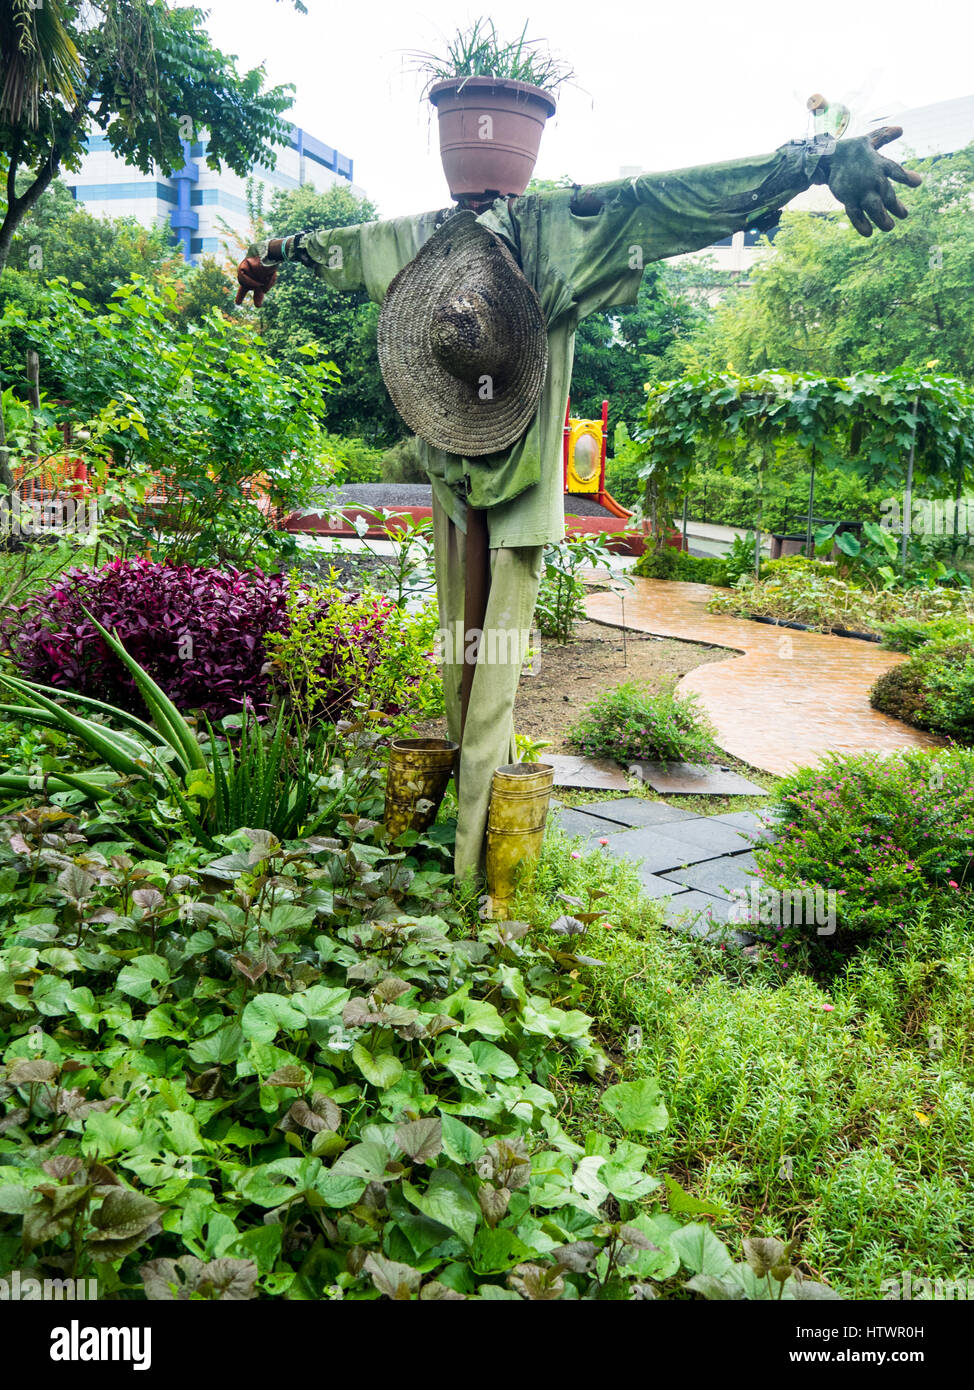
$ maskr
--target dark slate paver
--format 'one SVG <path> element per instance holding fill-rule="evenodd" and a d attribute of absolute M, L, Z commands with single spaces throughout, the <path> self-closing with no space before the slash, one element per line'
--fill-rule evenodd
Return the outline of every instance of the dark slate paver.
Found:
<path fill-rule="evenodd" d="M 708 817 L 699 817 L 688 821 L 660 827 L 661 832 L 673 839 L 708 851 L 708 857 L 715 858 L 727 854 L 744 853 L 751 849 L 751 839 L 746 833 Z"/>
<path fill-rule="evenodd" d="M 693 812 L 673 807 L 664 802 L 647 800 L 636 796 L 591 804 L 590 809 L 592 814 L 630 828 L 668 824 L 697 818 Z"/>
<path fill-rule="evenodd" d="M 730 769 L 712 764 L 672 763 L 668 764 L 640 760 L 632 764 L 637 776 L 660 794 L 741 795 L 768 795 L 766 789 L 752 782 Z"/>
<path fill-rule="evenodd" d="M 715 851 L 678 838 L 676 833 L 680 825 L 673 825 L 673 835 L 664 834 L 661 827 L 640 827 L 610 835 L 607 849 L 612 853 L 635 860 L 641 860 L 643 869 L 654 874 L 670 869 L 676 869 L 714 857 Z"/>
<path fill-rule="evenodd" d="M 618 832 L 619 826 L 613 821 L 589 814 L 581 808 L 565 807 L 551 807 L 549 814 L 549 820 L 556 824 L 566 835 L 590 838 L 605 837 Z"/>
<path fill-rule="evenodd" d="M 726 919 L 733 903 L 702 892 L 692 890 L 673 899 L 665 906 L 664 911 L 667 922 L 676 931 L 720 944 L 732 944 L 742 947 L 752 944 L 755 939 L 751 934 L 741 930 Z"/>
<path fill-rule="evenodd" d="M 620 791 L 625 791 L 628 785 L 625 772 L 614 763 L 607 760 L 587 758 L 582 756 L 549 754 L 542 760 L 554 768 L 554 786 L 582 789 Z"/>
<path fill-rule="evenodd" d="M 690 889 L 698 890 L 715 896 L 726 897 L 739 892 L 747 893 L 760 882 L 752 873 L 746 872 L 755 868 L 752 854 L 744 854 L 707 860 L 689 867 L 669 872 L 665 877 Z"/>

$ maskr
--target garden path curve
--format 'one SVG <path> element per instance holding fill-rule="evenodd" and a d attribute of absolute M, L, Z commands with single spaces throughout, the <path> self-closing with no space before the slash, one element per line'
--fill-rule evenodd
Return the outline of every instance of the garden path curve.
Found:
<path fill-rule="evenodd" d="M 740 654 L 730 660 L 698 666 L 682 678 L 677 689 L 695 692 L 714 725 L 721 748 L 759 769 L 778 774 L 816 762 L 828 751 L 852 753 L 941 746 L 941 741 L 871 708 L 867 693 L 877 677 L 906 658 L 865 641 L 790 629 L 708 612 L 706 605 L 715 590 L 709 585 L 636 578 L 624 597 L 626 627 L 642 632 L 728 648 Z M 623 624 L 620 597 L 612 591 L 590 594 L 585 605 L 591 619 L 617 626 Z"/>

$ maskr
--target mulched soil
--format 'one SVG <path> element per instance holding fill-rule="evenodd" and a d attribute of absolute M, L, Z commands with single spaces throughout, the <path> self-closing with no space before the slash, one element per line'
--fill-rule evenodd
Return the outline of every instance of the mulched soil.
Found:
<path fill-rule="evenodd" d="M 517 731 L 535 740 L 550 740 L 552 753 L 576 752 L 568 743 L 565 734 L 584 706 L 612 687 L 631 681 L 643 684 L 651 691 L 658 691 L 668 678 L 679 677 L 699 665 L 729 658 L 733 653 L 724 649 L 628 632 L 624 640 L 622 629 L 588 621 L 577 624 L 575 641 L 562 647 L 550 640 L 542 640 L 540 658 L 533 663 L 537 674 L 522 676 L 514 713 Z M 442 736 L 445 732 L 443 721 L 430 721 L 416 728 L 419 735 Z"/>

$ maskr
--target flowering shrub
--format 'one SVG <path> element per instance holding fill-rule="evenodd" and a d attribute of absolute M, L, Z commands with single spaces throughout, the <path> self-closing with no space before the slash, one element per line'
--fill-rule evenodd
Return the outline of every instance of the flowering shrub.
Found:
<path fill-rule="evenodd" d="M 625 764 L 633 760 L 676 761 L 711 757 L 718 751 L 710 724 L 693 694 L 676 699 L 673 682 L 653 695 L 634 683 L 625 683 L 607 692 L 588 705 L 568 734 L 573 745 L 588 756 L 605 756 Z"/>
<path fill-rule="evenodd" d="M 31 679 L 96 698 L 140 714 L 144 709 L 131 676 L 99 636 L 85 610 L 118 635 L 123 644 L 181 710 L 200 709 L 215 720 L 240 709 L 246 700 L 263 704 L 265 682 L 261 676 L 267 635 L 286 624 L 287 585 L 281 576 L 204 567 L 174 566 L 138 559 L 114 561 L 97 570 L 72 569 L 6 620 L 2 631 L 19 672 Z"/>
<path fill-rule="evenodd" d="M 779 924 L 771 931 L 784 948 L 800 944 L 806 957 L 819 964 L 833 961 L 874 936 L 900 940 L 910 914 L 930 903 L 954 904 L 961 898 L 974 905 L 974 751 L 955 749 L 940 751 L 912 751 L 894 755 L 830 755 L 820 766 L 796 772 L 779 783 L 779 812 L 783 818 L 775 842 L 755 847 L 758 872 L 766 887 L 777 890 L 820 889 L 836 892 L 835 933 L 821 932 L 815 923 Z"/>

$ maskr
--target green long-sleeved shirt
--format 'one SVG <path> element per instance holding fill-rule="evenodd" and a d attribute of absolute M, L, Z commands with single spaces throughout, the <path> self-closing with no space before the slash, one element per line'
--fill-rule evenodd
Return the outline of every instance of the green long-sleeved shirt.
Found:
<path fill-rule="evenodd" d="M 549 369 L 537 411 L 524 436 L 504 452 L 471 460 L 422 444 L 423 459 L 436 494 L 457 525 L 464 528 L 466 504 L 488 509 L 491 547 L 535 546 L 558 540 L 564 536 L 562 441 L 577 322 L 590 313 L 635 302 L 643 267 L 653 261 L 702 248 L 764 219 L 808 187 L 833 142 L 792 142 L 767 155 L 610 182 L 585 191 L 598 195 L 602 205 L 593 215 L 572 212 L 572 188 L 496 201 L 478 220 L 506 241 L 539 296 L 548 331 Z M 379 303 L 392 280 L 455 209 L 313 233 L 301 243 L 319 276 L 337 290 L 364 290 Z"/>

